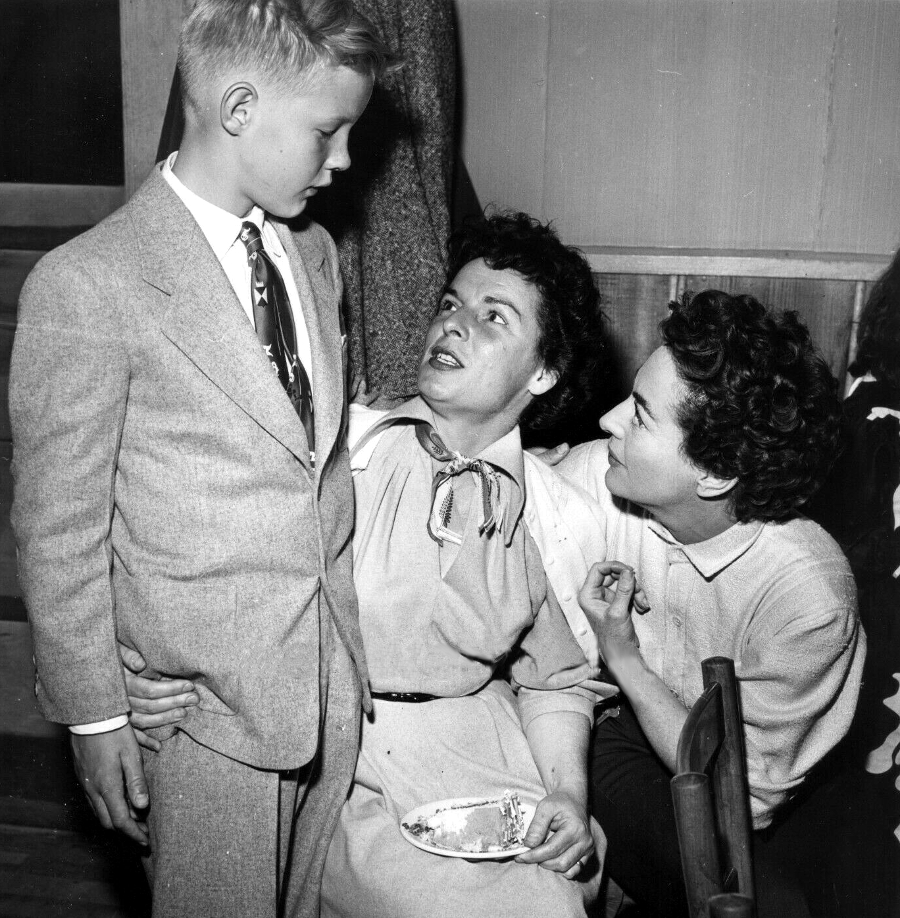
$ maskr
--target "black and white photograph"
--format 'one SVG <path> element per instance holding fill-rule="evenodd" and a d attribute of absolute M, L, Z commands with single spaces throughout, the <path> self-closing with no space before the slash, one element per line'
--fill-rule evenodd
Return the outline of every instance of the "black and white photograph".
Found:
<path fill-rule="evenodd" d="M 0 0 L 0 766 L 0 918 L 900 918 L 900 0 Z"/>

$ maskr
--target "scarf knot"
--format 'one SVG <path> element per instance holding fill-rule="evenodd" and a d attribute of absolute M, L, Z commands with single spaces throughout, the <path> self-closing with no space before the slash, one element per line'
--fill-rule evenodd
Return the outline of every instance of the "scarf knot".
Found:
<path fill-rule="evenodd" d="M 482 507 L 482 517 L 479 527 L 479 535 L 491 534 L 499 528 L 501 516 L 500 499 L 500 475 L 486 460 L 470 458 L 447 448 L 432 426 L 422 422 L 416 426 L 417 438 L 425 450 L 436 459 L 447 463 L 444 469 L 435 474 L 432 484 L 432 497 L 427 529 L 431 538 L 441 545 L 447 540 L 461 545 L 461 535 L 450 528 L 454 497 L 453 478 L 468 470 L 481 485 Z"/>

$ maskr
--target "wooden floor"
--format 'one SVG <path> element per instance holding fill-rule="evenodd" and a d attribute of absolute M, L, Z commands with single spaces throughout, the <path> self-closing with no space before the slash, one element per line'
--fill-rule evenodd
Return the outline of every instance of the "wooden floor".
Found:
<path fill-rule="evenodd" d="M 149 895 L 137 853 L 129 844 L 104 832 L 79 832 L 0 825 L 0 915 L 4 918 L 145 918 L 150 914 Z"/>

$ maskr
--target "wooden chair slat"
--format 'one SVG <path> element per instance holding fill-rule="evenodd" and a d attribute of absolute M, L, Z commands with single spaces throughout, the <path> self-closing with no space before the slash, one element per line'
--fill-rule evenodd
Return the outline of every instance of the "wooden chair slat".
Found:
<path fill-rule="evenodd" d="M 707 903 L 710 897 L 722 891 L 722 870 L 715 830 L 715 816 L 709 778 L 703 773 L 686 772 L 675 776 L 671 784 L 675 809 L 676 823 L 683 870 L 686 878 L 686 888 L 690 918 L 699 918 L 706 915 Z"/>
<path fill-rule="evenodd" d="M 709 773 L 712 762 L 721 744 L 724 731 L 723 708 L 721 693 L 721 687 L 717 684 L 711 684 L 704 692 L 692 708 L 680 734 L 676 757 L 676 773 Z"/>
<path fill-rule="evenodd" d="M 746 755 L 738 686 L 733 661 L 723 657 L 714 657 L 703 661 L 701 665 L 705 687 L 718 684 L 721 690 L 724 737 L 712 776 L 714 800 L 719 801 L 716 811 L 718 835 L 724 846 L 724 857 L 736 873 L 736 889 L 726 888 L 725 892 L 740 892 L 755 900 L 755 889 L 751 849 L 752 829 L 746 768 Z"/>
<path fill-rule="evenodd" d="M 738 687 L 732 659 L 716 657 L 702 661 L 704 692 L 692 707 L 680 734 L 676 758 L 676 773 L 671 782 L 677 829 L 690 916 L 694 918 L 753 918 L 755 908 L 752 854 L 752 829 L 746 773 L 746 762 Z"/>

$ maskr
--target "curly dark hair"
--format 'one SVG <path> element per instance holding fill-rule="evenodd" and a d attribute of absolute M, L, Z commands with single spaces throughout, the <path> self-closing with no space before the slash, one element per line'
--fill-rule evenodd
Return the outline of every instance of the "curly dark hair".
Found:
<path fill-rule="evenodd" d="M 870 373 L 877 379 L 887 383 L 893 388 L 900 389 L 900 249 L 897 250 L 891 263 L 873 287 L 862 314 L 858 331 L 858 346 L 855 359 L 849 369 L 852 375 L 859 376 Z"/>
<path fill-rule="evenodd" d="M 493 270 L 514 270 L 539 291 L 539 339 L 536 350 L 545 366 L 558 374 L 558 381 L 549 391 L 535 398 L 522 415 L 520 422 L 525 429 L 540 430 L 556 426 L 587 407 L 595 397 L 604 349 L 600 298 L 589 266 L 581 251 L 563 244 L 550 224 L 543 224 L 527 213 L 499 212 L 467 218 L 448 240 L 448 285 L 460 270 L 471 261 L 482 259 Z"/>
<path fill-rule="evenodd" d="M 712 289 L 670 303 L 670 314 L 659 324 L 664 342 L 688 391 L 678 407 L 678 420 L 685 433 L 683 453 L 699 467 L 723 478 L 738 479 L 730 495 L 732 511 L 738 521 L 783 521 L 812 496 L 824 481 L 835 455 L 839 438 L 841 409 L 836 380 L 813 345 L 807 328 L 794 312 L 772 313 L 750 295 L 731 295 Z"/>

